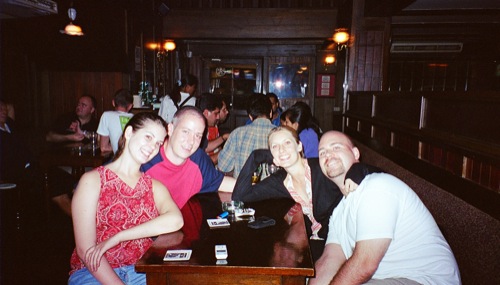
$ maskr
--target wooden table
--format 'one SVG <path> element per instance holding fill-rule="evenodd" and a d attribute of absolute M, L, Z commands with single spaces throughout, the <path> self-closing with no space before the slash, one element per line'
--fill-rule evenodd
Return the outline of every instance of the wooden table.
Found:
<path fill-rule="evenodd" d="M 52 145 L 46 148 L 46 150 L 40 155 L 40 163 L 44 173 L 45 181 L 44 190 L 46 198 L 46 206 L 49 216 L 50 214 L 50 178 L 48 169 L 51 167 L 55 167 L 64 166 L 71 167 L 73 175 L 77 181 L 85 171 L 86 167 L 94 168 L 99 166 L 110 159 L 112 155 L 112 152 L 101 153 L 99 148 L 92 148 L 91 144 L 75 143 L 59 145 Z"/>
<path fill-rule="evenodd" d="M 146 273 L 147 284 L 194 284 L 294 284 L 305 284 L 306 277 L 314 276 L 314 269 L 302 212 L 300 210 L 290 218 L 291 224 L 284 219 L 288 211 L 296 203 L 290 200 L 272 200 L 256 203 L 249 203 L 245 206 L 256 209 L 255 217 L 267 216 L 276 220 L 276 226 L 256 230 L 247 227 L 247 221 L 232 221 L 230 228 L 216 229 L 210 229 L 205 219 L 216 217 L 221 211 L 221 204 L 218 194 L 199 194 L 192 198 L 182 210 L 185 224 L 182 231 L 159 236 L 135 267 L 136 271 Z M 168 249 L 192 249 L 192 255 L 189 261 L 164 262 L 163 257 Z M 214 252 L 215 244 L 226 244 L 228 251 L 227 265 L 218 265 Z"/>
<path fill-rule="evenodd" d="M 99 166 L 111 158 L 112 152 L 101 153 L 99 148 L 92 148 L 91 144 L 73 143 L 71 144 L 57 145 L 48 147 L 42 154 L 40 159 L 42 167 L 46 169 L 51 166 L 68 166 L 72 168 L 72 174 L 78 179 L 85 171 L 86 166 L 94 168 Z"/>

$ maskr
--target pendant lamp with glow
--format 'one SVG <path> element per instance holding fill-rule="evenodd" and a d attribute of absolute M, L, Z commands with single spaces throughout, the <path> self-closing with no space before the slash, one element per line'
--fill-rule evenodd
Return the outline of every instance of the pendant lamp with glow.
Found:
<path fill-rule="evenodd" d="M 67 25 L 66 26 L 64 30 L 60 30 L 61 33 L 72 36 L 82 36 L 84 35 L 80 26 L 76 25 L 73 24 L 73 22 L 76 18 L 76 11 L 74 8 L 70 7 L 68 10 L 68 16 L 70 20 L 70 23 Z"/>

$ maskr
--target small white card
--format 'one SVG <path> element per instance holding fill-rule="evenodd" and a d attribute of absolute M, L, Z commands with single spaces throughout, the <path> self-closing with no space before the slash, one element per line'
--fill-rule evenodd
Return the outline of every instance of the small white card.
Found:
<path fill-rule="evenodd" d="M 192 251 L 191 249 L 185 249 L 181 250 L 167 250 L 163 260 L 166 261 L 186 261 L 190 259 Z"/>
<path fill-rule="evenodd" d="M 222 219 L 207 219 L 207 222 L 210 228 L 221 228 L 230 227 L 230 224 L 228 220 L 224 218 Z"/>

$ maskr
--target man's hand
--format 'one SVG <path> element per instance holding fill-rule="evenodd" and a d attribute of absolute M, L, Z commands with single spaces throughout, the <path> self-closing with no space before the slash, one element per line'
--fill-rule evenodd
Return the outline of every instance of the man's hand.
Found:
<path fill-rule="evenodd" d="M 71 134 L 67 135 L 68 140 L 71 141 L 78 142 L 82 141 L 85 137 L 83 133 L 73 133 L 75 134 Z"/>
<path fill-rule="evenodd" d="M 68 129 L 69 130 L 75 133 L 81 133 L 80 125 L 78 121 L 76 120 L 74 121 L 70 124 L 70 125 Z"/>

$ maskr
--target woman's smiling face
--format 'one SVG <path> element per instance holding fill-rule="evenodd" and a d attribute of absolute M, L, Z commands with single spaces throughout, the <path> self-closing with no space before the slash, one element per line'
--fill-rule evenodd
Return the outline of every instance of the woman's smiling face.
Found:
<path fill-rule="evenodd" d="M 283 129 L 272 133 L 269 138 L 269 148 L 273 156 L 274 160 L 274 164 L 281 167 L 286 168 L 291 166 L 300 161 L 302 148 L 302 144 L 298 142 L 291 132 L 285 129 Z"/>

